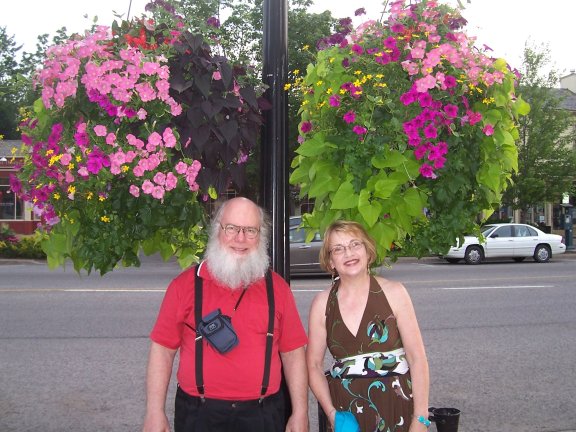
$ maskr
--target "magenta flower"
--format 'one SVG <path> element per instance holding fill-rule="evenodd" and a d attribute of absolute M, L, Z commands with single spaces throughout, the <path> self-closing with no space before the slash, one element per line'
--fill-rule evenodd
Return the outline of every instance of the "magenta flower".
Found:
<path fill-rule="evenodd" d="M 437 177 L 436 176 L 433 169 L 429 164 L 425 163 L 419 168 L 419 170 L 420 174 L 424 177 L 433 179 Z"/>
<path fill-rule="evenodd" d="M 363 54 L 364 50 L 363 49 L 360 45 L 356 44 L 354 44 L 351 49 L 355 54 L 359 55 Z"/>
<path fill-rule="evenodd" d="M 468 121 L 471 126 L 472 126 L 481 121 L 482 119 L 482 114 L 477 112 L 474 112 L 470 110 L 467 113 L 468 117 Z"/>
<path fill-rule="evenodd" d="M 349 111 L 343 115 L 343 120 L 348 124 L 350 124 L 354 122 L 356 118 L 356 116 L 355 112 L 351 111 Z"/>
<path fill-rule="evenodd" d="M 340 105 L 340 103 L 341 99 L 339 95 L 333 95 L 329 98 L 329 102 L 330 106 L 335 107 L 341 106 Z"/>
<path fill-rule="evenodd" d="M 87 160 L 86 167 L 89 172 L 93 174 L 98 174 L 102 168 L 110 166 L 110 161 L 107 155 L 101 152 L 99 149 L 95 148 L 88 156 Z"/>
<path fill-rule="evenodd" d="M 303 133 L 307 133 L 311 131 L 312 129 L 312 123 L 308 121 L 304 121 L 300 126 L 300 131 Z"/>
<path fill-rule="evenodd" d="M 424 128 L 424 134 L 425 138 L 430 139 L 437 138 L 438 134 L 436 127 L 431 124 L 430 124 Z"/>
<path fill-rule="evenodd" d="M 443 109 L 447 116 L 447 117 L 452 118 L 456 117 L 458 114 L 458 108 L 456 105 L 448 104 L 446 105 L 445 105 Z"/>
<path fill-rule="evenodd" d="M 368 130 L 364 127 L 357 125 L 356 124 L 353 128 L 353 132 L 357 134 L 358 135 L 364 135 L 367 131 Z"/>
<path fill-rule="evenodd" d="M 494 131 L 494 129 L 493 125 L 489 124 L 486 124 L 483 129 L 483 133 L 487 136 L 489 136 L 493 135 Z"/>
<path fill-rule="evenodd" d="M 220 23 L 219 19 L 213 16 L 209 18 L 208 18 L 206 22 L 207 25 L 211 27 L 218 28 L 220 27 Z"/>

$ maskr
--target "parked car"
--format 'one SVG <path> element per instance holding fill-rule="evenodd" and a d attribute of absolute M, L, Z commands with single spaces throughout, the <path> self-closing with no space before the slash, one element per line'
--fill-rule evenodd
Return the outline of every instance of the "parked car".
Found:
<path fill-rule="evenodd" d="M 456 263 L 462 259 L 468 264 L 478 264 L 487 258 L 498 258 L 509 257 L 518 262 L 522 261 L 528 257 L 532 257 L 534 261 L 542 263 L 550 260 L 553 255 L 565 253 L 566 249 L 562 235 L 547 234 L 532 226 L 524 224 L 502 223 L 482 226 L 483 243 L 475 236 L 464 236 L 464 243 L 451 247 L 448 253 L 442 257 L 451 263 Z"/>
<path fill-rule="evenodd" d="M 325 271 L 320 268 L 319 259 L 319 253 L 323 243 L 320 234 L 317 232 L 310 242 L 306 242 L 306 230 L 297 226 L 290 226 L 289 232 L 290 252 L 290 275 L 328 275 Z"/>

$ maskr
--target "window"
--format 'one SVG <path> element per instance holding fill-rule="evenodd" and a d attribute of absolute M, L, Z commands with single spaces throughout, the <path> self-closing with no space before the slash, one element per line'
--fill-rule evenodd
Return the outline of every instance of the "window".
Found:
<path fill-rule="evenodd" d="M 0 220 L 22 220 L 24 215 L 22 200 L 17 198 L 10 188 L 9 182 L 9 178 L 0 178 Z"/>
<path fill-rule="evenodd" d="M 512 227 L 510 226 L 501 226 L 493 232 L 493 233 L 489 236 L 493 238 L 512 237 Z"/>

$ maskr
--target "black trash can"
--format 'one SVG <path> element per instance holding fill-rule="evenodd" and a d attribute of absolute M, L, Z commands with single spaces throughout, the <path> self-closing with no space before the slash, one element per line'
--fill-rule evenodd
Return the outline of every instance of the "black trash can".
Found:
<path fill-rule="evenodd" d="M 428 409 L 430 413 L 429 420 L 435 423 L 438 432 L 458 432 L 458 427 L 460 412 L 460 410 L 453 408 L 436 408 L 432 407 Z"/>

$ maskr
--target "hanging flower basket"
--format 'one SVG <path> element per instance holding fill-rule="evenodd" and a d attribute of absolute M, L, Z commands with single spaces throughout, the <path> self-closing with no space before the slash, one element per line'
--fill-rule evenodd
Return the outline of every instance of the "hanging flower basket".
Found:
<path fill-rule="evenodd" d="M 459 11 L 433 1 L 422 0 L 407 4 L 403 1 L 392 1 L 386 21 L 366 21 L 354 30 L 349 19 L 341 21 L 341 31 L 321 42 L 317 58 L 295 85 L 302 94 L 299 146 L 292 167 L 291 183 L 300 187 L 300 194 L 314 200 L 314 210 L 304 217 L 305 225 L 323 231 L 332 220 L 341 218 L 355 220 L 363 224 L 377 241 L 380 260 L 399 249 L 419 256 L 433 252 L 446 251 L 456 238 L 475 229 L 479 215 L 496 207 L 517 166 L 517 117 L 528 112 L 529 106 L 515 94 L 515 77 L 504 60 L 490 59 L 462 29 L 466 22 Z"/>
<path fill-rule="evenodd" d="M 120 263 L 126 266 L 139 265 L 140 250 L 148 254 L 160 252 L 165 259 L 175 255 L 183 267 L 195 262 L 205 246 L 206 201 L 215 198 L 233 184 L 242 186 L 245 163 L 257 139 L 257 132 L 262 122 L 260 107 L 263 102 L 252 87 L 242 84 L 243 69 L 229 64 L 226 58 L 215 55 L 202 36 L 185 31 L 180 20 L 159 24 L 146 18 L 114 24 L 113 28 L 101 26 L 48 49 L 44 63 L 36 78 L 43 96 L 34 104 L 33 115 L 22 123 L 25 160 L 16 176 L 11 179 L 12 189 L 33 206 L 33 210 L 40 219 L 39 230 L 45 234 L 42 246 L 52 268 L 71 260 L 76 270 L 108 272 Z"/>

